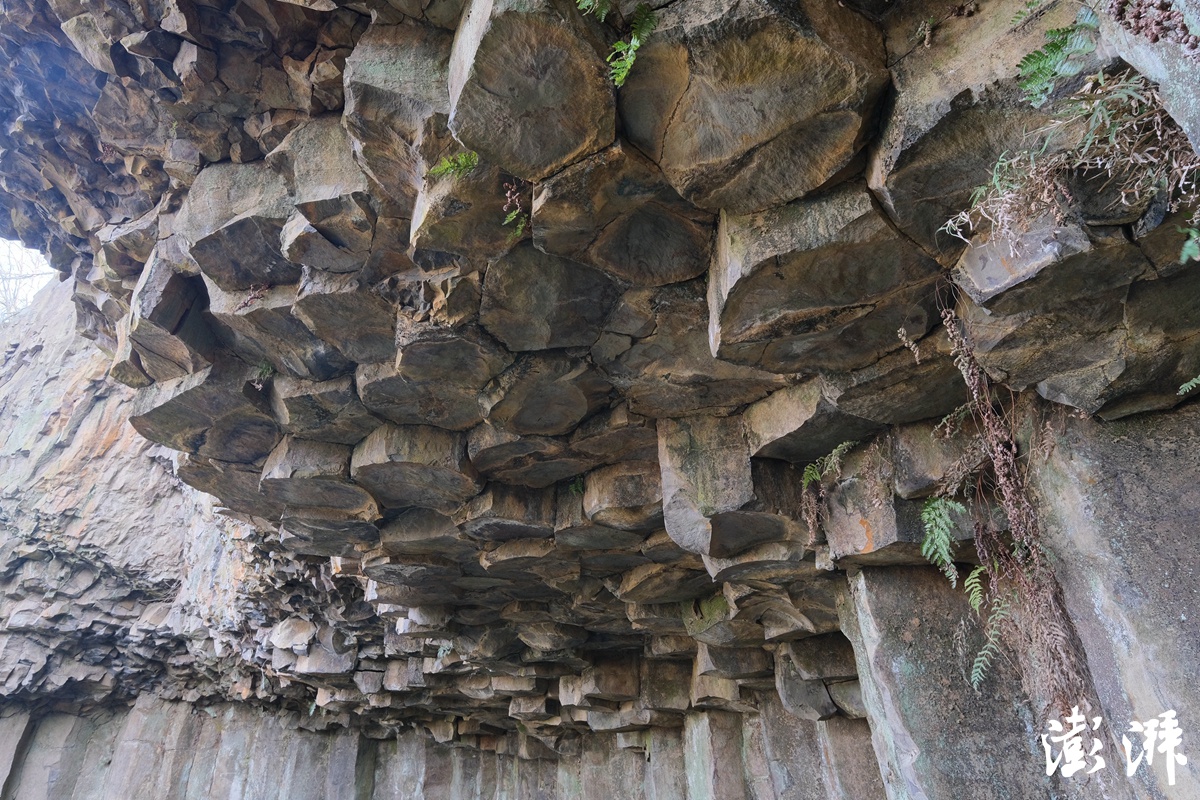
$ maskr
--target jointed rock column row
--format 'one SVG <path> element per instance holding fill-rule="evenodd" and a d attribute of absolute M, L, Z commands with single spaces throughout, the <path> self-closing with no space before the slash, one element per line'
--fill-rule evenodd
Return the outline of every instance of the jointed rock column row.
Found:
<path fill-rule="evenodd" d="M 140 436 L 178 452 L 177 475 L 260 533 L 255 556 L 295 567 L 269 602 L 307 580 L 301 601 L 263 609 L 243 629 L 241 696 L 329 715 L 382 737 L 416 726 L 437 741 L 532 759 L 582 758 L 597 734 L 639 753 L 686 752 L 687 788 L 662 796 L 771 797 L 742 767 L 785 739 L 771 724 L 802 731 L 787 745 L 819 752 L 805 778 L 819 797 L 952 797 L 996 766 L 981 759 L 937 779 L 912 765 L 922 723 L 890 695 L 909 601 L 922 606 L 910 642 L 940 643 L 963 603 L 920 555 L 920 505 L 956 470 L 982 466 L 969 444 L 933 438 L 938 422 L 968 400 L 939 311 L 950 307 L 965 321 L 975 355 L 995 382 L 1108 420 L 1175 407 L 1179 384 L 1200 372 L 1196 272 L 1176 265 L 1178 216 L 1152 204 L 1116 217 L 1081 209 L 1077 220 L 1039 222 L 1011 254 L 982 234 L 969 245 L 938 230 L 1001 155 L 1049 117 L 1022 101 L 1014 64 L 1075 12 L 1054 2 L 1028 23 L 1012 23 L 1017 1 L 945 18 L 927 48 L 911 37 L 937 4 L 684 0 L 664 5 L 624 87 L 611 85 L 605 58 L 634 8 L 621 4 L 604 23 L 565 2 L 191 2 L 93 7 L 23 0 L 3 10 L 2 232 L 43 250 L 72 285 L 80 329 L 110 358 L 109 377 L 136 390 L 128 420 Z M 1016 741 L 1031 712 L 1015 676 L 1002 678 L 995 707 L 962 699 L 963 715 Z M 847 442 L 842 465 L 825 476 L 821 507 L 805 519 L 803 470 Z M 1045 794 L 1044 774 L 1006 761 L 1012 797 Z M 919 659 L 931 686 L 958 679 L 956 668 Z M 199 682 L 185 696 L 228 699 L 230 686 Z M 792 797 L 782 777 L 768 791 Z"/>

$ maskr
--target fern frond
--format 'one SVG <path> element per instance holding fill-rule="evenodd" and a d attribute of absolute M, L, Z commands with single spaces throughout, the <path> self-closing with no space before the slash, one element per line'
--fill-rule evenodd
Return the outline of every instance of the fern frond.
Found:
<path fill-rule="evenodd" d="M 942 571 L 954 588 L 957 584 L 958 574 L 953 562 L 954 537 L 952 513 L 964 514 L 966 509 L 961 502 L 944 498 L 929 498 L 922 507 L 921 516 L 925 534 L 921 547 L 921 555 Z"/>
<path fill-rule="evenodd" d="M 616 41 L 607 59 L 610 66 L 610 77 L 617 87 L 623 86 L 635 61 L 637 52 L 645 41 L 653 32 L 657 24 L 657 19 L 651 8 L 645 4 L 639 4 L 635 10 L 631 22 L 631 35 L 629 41 Z M 582 2 L 589 2 L 592 0 L 578 0 Z"/>
<path fill-rule="evenodd" d="M 985 641 L 984 645 L 976 656 L 971 671 L 971 685 L 977 692 L 984 681 L 993 661 L 1000 651 L 1001 626 L 1011 613 L 1011 607 L 1008 601 L 998 595 L 993 601 L 985 629 Z"/>
<path fill-rule="evenodd" d="M 806 489 L 812 484 L 819 483 L 822 477 L 819 466 L 815 463 L 810 463 L 804 469 L 802 477 L 802 488 Z"/>
<path fill-rule="evenodd" d="M 1187 237 L 1181 249 L 1179 263 L 1185 264 L 1193 260 L 1200 261 L 1200 227 L 1185 228 L 1177 227 L 1178 232 L 1187 234 Z"/>
<path fill-rule="evenodd" d="M 838 445 L 826 456 L 819 461 L 822 475 L 826 476 L 841 471 L 843 457 L 859 443 L 857 441 L 849 440 L 843 442 Z"/>
<path fill-rule="evenodd" d="M 1098 19 L 1092 10 L 1085 6 L 1080 9 L 1073 26 L 1048 30 L 1045 34 L 1046 42 L 1042 47 L 1024 56 L 1018 64 L 1019 75 L 1018 84 L 1025 93 L 1028 101 L 1037 108 L 1043 105 L 1053 91 L 1059 79 L 1078 74 L 1084 67 L 1084 58 L 1095 50 L 1098 37 Z"/>
<path fill-rule="evenodd" d="M 577 6 L 583 14 L 593 13 L 602 23 L 611 9 L 611 0 L 577 0 Z"/>
<path fill-rule="evenodd" d="M 635 10 L 632 18 L 631 31 L 632 38 L 642 43 L 652 34 L 657 25 L 657 19 L 651 8 L 645 4 L 639 4 Z"/>
<path fill-rule="evenodd" d="M 986 570 L 984 566 L 978 564 L 970 573 L 964 583 L 964 590 L 967 594 L 968 600 L 973 610 L 978 614 L 980 611 L 983 603 L 984 591 L 982 580 L 986 574 Z"/>
<path fill-rule="evenodd" d="M 1199 387 L 1200 387 L 1200 375 L 1196 376 L 1196 377 L 1180 386 L 1178 391 L 1178 395 L 1183 395 Z"/>
<path fill-rule="evenodd" d="M 478 153 L 469 151 L 450 157 L 444 157 L 429 171 L 429 175 L 435 177 L 452 176 L 457 179 L 464 177 L 472 172 L 478 166 Z"/>

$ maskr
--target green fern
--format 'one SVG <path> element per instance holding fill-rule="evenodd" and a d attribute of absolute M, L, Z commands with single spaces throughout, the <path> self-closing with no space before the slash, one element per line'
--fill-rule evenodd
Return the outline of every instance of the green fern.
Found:
<path fill-rule="evenodd" d="M 429 171 L 429 175 L 435 177 L 451 176 L 457 179 L 462 178 L 471 173 L 478 166 L 478 155 L 474 152 L 469 151 L 450 157 L 444 157 Z"/>
<path fill-rule="evenodd" d="M 981 565 L 977 565 L 970 573 L 964 582 L 964 590 L 967 594 L 968 600 L 973 610 L 978 614 L 981 610 L 984 597 L 984 589 L 982 580 L 986 575 L 986 568 Z"/>
<path fill-rule="evenodd" d="M 1199 387 L 1200 387 L 1200 374 L 1198 376 L 1180 386 L 1178 391 L 1178 395 L 1183 395 Z"/>
<path fill-rule="evenodd" d="M 631 21 L 631 33 L 632 37 L 642 43 L 652 34 L 657 25 L 657 19 L 652 10 L 647 4 L 639 4 L 636 8 Z"/>
<path fill-rule="evenodd" d="M 997 595 L 993 601 L 985 629 L 985 641 L 984 645 L 976 656 L 972 666 L 970 681 L 973 688 L 978 691 L 1000 650 L 1001 626 L 1011 613 L 1011 607 L 1008 601 Z"/>
<path fill-rule="evenodd" d="M 623 86 L 635 61 L 637 52 L 645 41 L 653 32 L 657 24 L 657 19 L 650 7 L 645 4 L 639 4 L 633 15 L 631 27 L 631 35 L 629 41 L 617 41 L 607 59 L 610 66 L 610 75 L 613 82 L 617 87 Z"/>
<path fill-rule="evenodd" d="M 953 563 L 954 535 L 952 514 L 962 515 L 966 513 L 965 505 L 957 501 L 945 498 L 930 498 L 924 503 L 921 513 L 921 517 L 924 529 L 924 537 L 921 547 L 921 555 L 942 571 L 953 587 L 957 587 L 958 573 Z"/>
<path fill-rule="evenodd" d="M 602 23 L 611 10 L 611 0 L 577 0 L 577 6 L 583 14 L 593 13 Z"/>
<path fill-rule="evenodd" d="M 802 474 L 802 488 L 807 489 L 811 484 L 820 482 L 823 477 L 840 471 L 842 460 L 847 453 L 857 445 L 858 441 L 844 441 L 838 445 L 828 454 L 807 465 Z"/>
<path fill-rule="evenodd" d="M 803 471 L 802 480 L 802 487 L 806 489 L 812 484 L 818 483 L 822 477 L 819 465 L 815 462 L 807 465 Z"/>
<path fill-rule="evenodd" d="M 1185 264 L 1193 260 L 1200 261 L 1200 227 L 1185 228 L 1177 227 L 1178 232 L 1188 235 L 1181 249 L 1179 263 Z"/>
<path fill-rule="evenodd" d="M 1084 5 L 1078 12 L 1075 23 L 1068 27 L 1046 31 L 1046 44 L 1041 48 L 1026 55 L 1018 65 L 1020 77 L 1018 82 L 1032 106 L 1039 107 L 1045 103 L 1053 91 L 1058 80 L 1078 74 L 1086 66 L 1084 57 L 1095 51 L 1099 30 L 1099 22 L 1096 13 Z"/>
<path fill-rule="evenodd" d="M 639 4 L 634 11 L 631 21 L 631 32 L 629 41 L 620 40 L 613 44 L 612 50 L 606 60 L 610 67 L 610 78 L 617 87 L 623 86 L 635 61 L 637 51 L 654 30 L 658 22 L 651 8 L 645 4 Z M 612 0 L 576 0 L 577 7 L 584 14 L 594 14 L 602 23 L 612 9 Z"/>
<path fill-rule="evenodd" d="M 519 208 L 509 211 L 502 224 L 506 226 L 509 225 L 515 225 L 514 229 L 509 235 L 508 239 L 510 243 L 521 239 L 525 232 L 530 221 L 529 215 Z"/>
<path fill-rule="evenodd" d="M 1022 22 L 1031 16 L 1039 7 L 1042 3 L 1042 0 L 1028 0 L 1023 8 L 1016 13 L 1010 22 L 1011 25 L 1016 25 Z"/>

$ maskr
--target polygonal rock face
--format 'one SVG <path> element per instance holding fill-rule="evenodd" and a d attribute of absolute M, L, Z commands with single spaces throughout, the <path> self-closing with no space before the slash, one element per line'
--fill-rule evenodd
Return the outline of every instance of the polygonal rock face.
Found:
<path fill-rule="evenodd" d="M 474 538 L 491 541 L 502 541 L 531 538 L 546 538 L 554 533 L 554 491 L 550 489 L 531 491 L 493 485 L 469 503 L 455 518 L 463 532 Z"/>
<path fill-rule="evenodd" d="M 432 424 L 453 430 L 465 430 L 483 419 L 478 397 L 483 386 L 510 363 L 511 357 L 487 337 L 470 330 L 462 332 L 437 328 L 421 330 L 412 341 L 402 345 L 397 364 L 360 365 L 356 374 L 356 383 L 364 405 L 376 414 L 400 424 Z"/>
<path fill-rule="evenodd" d="M 824 379 L 830 397 L 836 394 L 836 407 L 846 414 L 879 423 L 894 425 L 931 418 L 941 418 L 967 401 L 967 389 L 953 356 L 951 343 L 944 328 L 940 328 L 915 343 L 920 360 L 908 349 L 895 351 L 868 367 L 849 373 L 832 374 Z"/>
<path fill-rule="evenodd" d="M 685 564 L 667 564 L 651 563 L 634 568 L 624 575 L 613 593 L 621 600 L 628 603 L 675 603 L 693 599 L 712 590 L 712 582 L 707 573 Z"/>
<path fill-rule="evenodd" d="M 353 518 L 371 521 L 379 517 L 378 507 L 369 493 L 349 480 L 351 448 L 346 445 L 295 439 L 286 435 L 268 457 L 263 469 L 261 487 L 266 497 L 293 508 L 312 507 Z"/>
<path fill-rule="evenodd" d="M 728 551 L 739 549 L 733 542 L 714 542 L 711 518 L 719 513 L 740 509 L 754 500 L 750 466 L 750 454 L 740 417 L 694 417 L 659 421 L 659 459 L 662 475 L 664 519 L 667 532 L 676 543 L 689 552 L 708 554 L 718 550 L 722 556 Z"/>
<path fill-rule="evenodd" d="M 278 375 L 271 381 L 270 402 L 276 419 L 285 432 L 301 438 L 354 445 L 383 422 L 370 414 L 360 402 L 355 392 L 352 378 L 348 376 L 324 382 L 311 382 Z"/>
<path fill-rule="evenodd" d="M 651 460 L 657 458 L 657 437 L 654 421 L 630 412 L 627 405 L 622 403 L 606 413 L 601 413 L 582 423 L 570 440 L 572 448 L 580 453 L 604 463 Z"/>
<path fill-rule="evenodd" d="M 920 551 L 920 544 L 924 537 L 920 503 L 893 498 L 890 476 L 867 467 L 864 456 L 855 455 L 847 461 L 845 469 L 848 474 L 830 492 L 828 517 L 824 525 L 832 557 L 840 564 L 877 565 L 927 564 Z M 970 542 L 973 538 L 973 527 L 969 518 L 963 515 L 954 517 L 954 539 Z"/>
<path fill-rule="evenodd" d="M 538 251 L 526 242 L 489 266 L 484 281 L 480 318 L 481 324 L 512 351 L 520 351 L 592 345 L 600 334 L 600 330 L 617 295 L 617 289 L 610 279 L 592 268 Z"/>
<path fill-rule="evenodd" d="M 369 183 L 353 158 L 351 142 L 338 116 L 326 116 L 314 119 L 292 131 L 268 157 L 268 163 L 284 177 L 298 213 L 290 219 L 283 233 L 283 247 L 289 259 L 315 268 L 336 272 L 352 272 L 363 265 L 371 249 L 376 219 L 371 200 Z"/>
<path fill-rule="evenodd" d="M 472 469 L 466 459 L 464 436 L 429 426 L 403 426 L 387 424 L 380 427 L 354 448 L 351 464 L 351 474 L 355 481 L 368 489 L 384 507 L 393 508 L 416 506 L 451 513 L 479 491 Z"/>
<path fill-rule="evenodd" d="M 626 462 L 599 469 L 589 474 L 585 479 L 584 510 L 589 520 L 597 524 L 629 531 L 649 531 L 662 527 L 662 500 L 661 481 L 658 465 L 652 462 Z"/>
<path fill-rule="evenodd" d="M 654 417 L 675 417 L 698 413 L 727 413 L 737 406 L 759 399 L 786 382 L 781 376 L 719 360 L 712 356 L 704 332 L 704 321 L 708 312 L 698 282 L 664 287 L 653 295 L 650 327 L 651 333 L 635 341 L 627 334 L 606 332 L 593 349 L 593 359 L 628 399 L 631 412 Z"/>
<path fill-rule="evenodd" d="M 484 264 L 511 249 L 514 242 L 513 227 L 504 225 L 506 196 L 505 175 L 496 166 L 480 163 L 468 175 L 425 176 L 413 212 L 411 236 L 414 260 L 418 263 L 428 263 L 446 253 L 465 256 Z"/>
<path fill-rule="evenodd" d="M 674 4 L 659 13 L 659 27 L 638 54 L 637 63 L 621 95 L 621 110 L 631 141 L 658 163 L 678 193 L 703 209 L 743 214 L 782 204 L 819 188 L 847 166 L 864 144 L 874 104 L 887 81 L 882 36 L 866 19 L 835 4 L 807 1 L 787 10 L 764 1 L 732 3 L 720 0 Z"/>
<path fill-rule="evenodd" d="M 814 379 L 783 389 L 748 407 L 744 416 L 747 433 L 753 455 L 764 458 L 779 459 L 801 464 L 810 463 L 827 454 L 843 442 L 860 440 L 882 429 L 883 424 L 841 412 L 836 405 L 837 393 L 821 378 Z"/>
<path fill-rule="evenodd" d="M 569 433 L 587 416 L 606 404 L 612 387 L 587 361 L 560 356 L 530 356 L 521 357 L 486 388 L 483 403 L 487 408 L 487 417 L 491 424 L 514 433 L 551 436 Z"/>
<path fill-rule="evenodd" d="M 214 283 L 209 283 L 210 313 L 216 322 L 216 333 L 226 345 L 248 363 L 257 365 L 264 364 L 281 373 L 309 380 L 323 381 L 344 374 L 353 368 L 353 364 L 331 345 L 315 336 L 292 312 L 297 290 L 293 285 L 267 289 L 261 288 L 250 294 L 225 292 Z"/>
<path fill-rule="evenodd" d="M 252 370 L 235 361 L 231 364 L 218 364 L 191 375 L 155 385 L 140 391 L 129 420 L 134 428 L 147 439 L 174 449 L 224 461 L 251 464 L 265 458 L 279 440 L 279 428 L 266 410 L 265 398 L 251 386 Z"/>
<path fill-rule="evenodd" d="M 709 334 L 715 356 L 780 372 L 809 372 L 819 369 L 849 369 L 864 366 L 902 345 L 895 332 L 903 326 L 911 338 L 921 337 L 933 324 L 938 265 L 895 231 L 862 188 L 851 184 L 810 200 L 801 200 L 781 208 L 745 217 L 722 216 L 718 237 L 718 249 L 709 282 L 710 313 Z"/>
<path fill-rule="evenodd" d="M 713 218 L 683 201 L 664 179 L 657 167 L 632 147 L 619 143 L 539 183 L 533 203 L 533 241 L 539 249 L 595 266 L 635 286 L 658 286 L 698 277 L 708 266 Z"/>
<path fill-rule="evenodd" d="M 433 554 L 450 555 L 456 558 L 469 557 L 475 550 L 474 544 L 468 541 L 449 516 L 430 509 L 416 507 L 406 510 L 382 527 L 380 534 L 380 544 L 384 551 L 393 555 L 420 554 Z"/>
<path fill-rule="evenodd" d="M 434 556 L 406 556 L 402 559 L 384 554 L 371 553 L 367 555 L 362 564 L 363 574 L 383 585 L 395 585 L 402 586 L 411 591 L 422 591 L 439 593 L 452 581 L 461 576 L 461 570 L 455 562 Z"/>
<path fill-rule="evenodd" d="M 347 275 L 332 275 L 322 270 L 306 270 L 292 309 L 292 314 L 320 339 L 332 345 L 347 358 L 357 363 L 378 363 L 392 360 L 396 357 L 395 334 L 395 309 L 378 295 L 367 290 L 358 277 Z"/>
<path fill-rule="evenodd" d="M 220 504 L 236 512 L 248 514 L 270 520 L 277 520 L 284 511 L 283 505 L 268 499 L 259 490 L 261 470 L 255 466 L 184 454 L 180 458 L 180 463 L 177 475 L 188 485 L 219 498 Z"/>
<path fill-rule="evenodd" d="M 346 63 L 345 78 L 346 93 L 344 119 L 353 143 L 354 156 L 362 168 L 399 207 L 402 214 L 409 217 L 424 174 L 449 140 L 445 128 L 449 105 L 446 93 L 447 72 L 452 34 L 422 25 L 373 25 L 364 33 Z"/>
<path fill-rule="evenodd" d="M 604 45 L 571 7 L 562 9 L 547 0 L 524 3 L 513 0 L 472 0 L 456 36 L 450 65 L 451 127 L 459 141 L 509 172 L 526 180 L 538 180 L 612 143 L 615 125 L 615 104 L 606 66 L 597 48 Z"/>
<path fill-rule="evenodd" d="M 188 241 L 190 254 L 203 272 L 226 292 L 246 290 L 256 285 L 275 285 L 295 283 L 300 278 L 300 267 L 285 260 L 280 249 L 280 233 L 291 211 L 291 203 L 283 179 L 261 161 L 249 164 L 215 164 L 203 170 L 192 185 L 176 219 L 176 230 Z"/>
<path fill-rule="evenodd" d="M 345 514 L 323 509 L 302 507 L 285 511 L 280 522 L 280 539 L 284 547 L 294 552 L 310 555 L 329 557 L 357 558 L 362 550 L 377 546 L 379 541 L 379 532 L 373 523 L 356 519 L 346 519 Z"/>
<path fill-rule="evenodd" d="M 503 483 L 539 488 L 544 488 L 560 481 L 583 473 L 595 465 L 595 460 L 571 451 L 564 440 L 538 436 L 523 436 L 499 429 L 486 421 L 470 431 L 468 438 L 468 451 L 472 464 L 480 473 Z"/>
<path fill-rule="evenodd" d="M 211 331 L 202 317 L 203 289 L 199 280 L 179 274 L 166 261 L 151 254 L 131 298 L 128 336 L 133 349 L 137 352 L 139 368 L 152 380 L 168 380 L 195 372 L 207 365 L 214 343 Z"/>
<path fill-rule="evenodd" d="M 1093 412 L 1122 392 L 1114 384 L 1131 364 L 1125 306 L 1133 281 L 1153 275 L 1152 267 L 1138 249 L 1121 236 L 1090 236 L 1076 228 L 1030 232 L 1017 243 L 1015 254 L 1002 242 L 988 243 L 967 250 L 956 269 L 955 280 L 965 289 L 957 310 L 966 327 L 977 358 L 985 369 L 1014 388 L 1037 387 L 1038 392 L 1049 399 Z"/>

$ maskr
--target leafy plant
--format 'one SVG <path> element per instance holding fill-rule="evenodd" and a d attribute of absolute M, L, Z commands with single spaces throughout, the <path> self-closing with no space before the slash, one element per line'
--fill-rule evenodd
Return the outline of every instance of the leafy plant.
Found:
<path fill-rule="evenodd" d="M 435 177 L 451 176 L 456 179 L 466 177 L 478 166 L 478 154 L 472 151 L 468 151 L 451 157 L 443 156 L 437 164 L 429 170 L 429 175 Z"/>
<path fill-rule="evenodd" d="M 582 476 L 577 476 L 569 485 L 569 490 L 573 495 L 582 496 L 585 491 L 584 481 Z"/>
<path fill-rule="evenodd" d="M 577 0 L 577 6 L 583 14 L 593 13 L 602 23 L 611 9 L 611 0 Z"/>
<path fill-rule="evenodd" d="M 1011 615 L 1011 603 L 1000 595 L 995 595 L 993 599 L 985 627 L 985 641 L 983 646 L 977 654 L 973 662 L 970 679 L 973 688 L 978 691 L 984 681 L 993 661 L 1000 651 L 1003 624 Z"/>
<path fill-rule="evenodd" d="M 272 378 L 276 373 L 274 366 L 268 361 L 264 359 L 257 365 L 255 376 L 251 381 L 251 385 L 257 390 L 261 391 L 264 387 L 266 382 Z"/>
<path fill-rule="evenodd" d="M 802 474 L 802 487 L 806 489 L 812 484 L 821 482 L 822 478 L 840 471 L 842 460 L 847 453 L 857 445 L 858 441 L 844 441 L 835 447 L 830 453 L 807 465 Z"/>
<path fill-rule="evenodd" d="M 942 571 L 953 587 L 957 586 L 958 574 L 953 562 L 953 551 L 955 546 L 953 514 L 962 515 L 966 513 L 966 507 L 961 503 L 952 499 L 935 497 L 926 500 L 920 513 L 925 535 L 920 549 L 923 556 Z"/>
<path fill-rule="evenodd" d="M 1042 4 L 1043 0 L 1027 0 L 1023 8 L 1016 13 L 1010 22 L 1011 25 L 1016 25 L 1028 19 Z"/>
<path fill-rule="evenodd" d="M 1184 264 L 1193 260 L 1200 261 L 1200 227 L 1193 227 L 1187 229 L 1180 227 L 1179 232 L 1187 234 L 1187 237 L 1181 249 L 1179 262 Z"/>
<path fill-rule="evenodd" d="M 1180 386 L 1178 393 L 1179 395 L 1183 395 L 1199 387 L 1200 387 L 1200 374 L 1198 376 Z"/>
<path fill-rule="evenodd" d="M 964 583 L 964 590 L 968 596 L 968 600 L 973 610 L 977 613 L 981 612 L 984 596 L 983 579 L 986 575 L 987 571 L 983 565 L 978 565 L 972 569 Z"/>
<path fill-rule="evenodd" d="M 914 36 L 916 40 L 923 42 L 923 46 L 927 48 L 931 47 L 932 43 L 933 34 L 938 24 L 936 18 L 930 17 L 922 21 L 918 27 Z"/>
<path fill-rule="evenodd" d="M 631 18 L 631 30 L 629 39 L 615 42 L 606 60 L 610 67 L 610 78 L 617 87 L 623 86 L 636 59 L 637 52 L 657 26 L 657 19 L 652 9 L 644 3 L 637 6 Z M 611 0 L 575 0 L 580 12 L 594 14 L 600 21 L 604 21 L 612 7 Z"/>
<path fill-rule="evenodd" d="M 1086 57 L 1095 51 L 1099 33 L 1099 21 L 1095 11 L 1083 5 L 1079 10 L 1074 24 L 1065 28 L 1052 29 L 1046 32 L 1046 45 L 1026 55 L 1018 65 L 1020 75 L 1019 84 L 1031 104 L 1038 108 L 1045 103 L 1060 79 L 1079 74 L 1086 65 Z"/>
<path fill-rule="evenodd" d="M 802 474 L 801 515 L 811 535 L 815 537 L 820 527 L 823 507 L 822 502 L 825 497 L 824 478 L 839 473 L 844 456 L 859 443 L 855 441 L 844 441 L 838 445 L 828 454 L 807 465 Z"/>
<path fill-rule="evenodd" d="M 1073 199 L 1069 179 L 1082 175 L 1094 175 L 1104 179 L 1103 190 L 1116 187 L 1115 205 L 1137 206 L 1160 194 L 1167 196 L 1170 210 L 1195 206 L 1200 202 L 1200 160 L 1182 129 L 1167 113 L 1157 89 L 1144 78 L 1127 72 L 1113 76 L 1096 75 L 1080 91 L 1063 101 L 1050 125 L 1029 135 L 1041 144 L 1017 154 L 1003 153 L 994 166 L 989 181 L 974 191 L 969 208 L 948 220 L 941 231 L 969 242 L 972 232 L 988 227 L 993 239 L 1007 241 L 1015 253 L 1016 243 L 1031 221 L 1050 216 L 1060 225 L 1072 213 Z M 1184 253 L 1200 253 L 1200 242 L 1190 237 Z"/>
<path fill-rule="evenodd" d="M 974 545 L 981 565 L 970 573 L 963 586 L 973 610 L 987 609 L 984 645 L 975 659 L 969 680 L 977 690 L 1002 647 L 1022 660 L 1023 680 L 1032 697 L 1038 697 L 1043 713 L 1051 706 L 1064 710 L 1088 691 L 1078 642 L 1065 611 L 1063 598 L 1047 555 L 1040 542 L 1042 534 L 1040 518 L 1032 499 L 1017 437 L 1018 419 L 995 395 L 985 372 L 974 356 L 961 321 L 950 308 L 942 308 L 942 318 L 958 368 L 966 384 L 978 442 L 985 459 L 974 480 L 977 502 L 996 502 L 1008 522 L 1003 534 L 978 514 L 974 522 Z M 963 481 L 956 475 L 948 483 L 957 487 Z"/>
<path fill-rule="evenodd" d="M 610 76 L 615 86 L 619 87 L 623 86 L 635 61 L 637 52 L 657 26 L 657 18 L 648 5 L 639 4 L 635 10 L 632 20 L 632 29 L 629 41 L 617 41 L 607 59 L 610 66 Z"/>
<path fill-rule="evenodd" d="M 526 189 L 526 182 L 515 178 L 513 182 L 505 183 L 506 195 L 506 202 L 502 210 L 507 212 L 502 224 L 506 226 L 514 225 L 514 229 L 508 237 L 510 244 L 522 238 L 531 220 L 530 215 L 526 211 L 523 196 Z"/>

